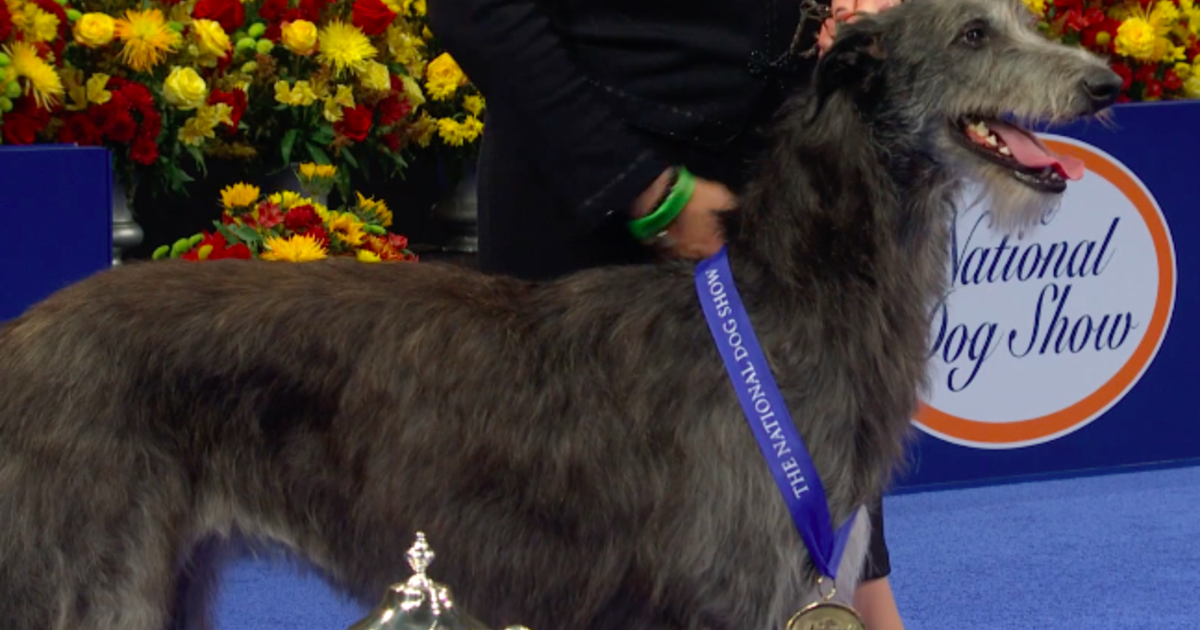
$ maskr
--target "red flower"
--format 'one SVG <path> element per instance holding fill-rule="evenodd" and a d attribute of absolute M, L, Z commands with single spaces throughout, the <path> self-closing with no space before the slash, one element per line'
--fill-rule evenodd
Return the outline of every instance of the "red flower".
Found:
<path fill-rule="evenodd" d="M 284 219 L 284 224 L 287 229 L 296 233 L 300 233 L 308 229 L 321 225 L 321 220 L 311 205 L 305 204 L 306 205 L 297 206 L 288 211 Z"/>
<path fill-rule="evenodd" d="M 1153 99 L 1157 99 L 1161 97 L 1163 92 L 1163 83 L 1155 79 L 1151 79 L 1146 82 L 1145 88 L 1143 93 L 1143 97 L 1148 100 Z"/>
<path fill-rule="evenodd" d="M 6 2 L 0 2 L 0 41 L 7 40 L 11 32 L 12 26 L 11 15 L 8 9 Z"/>
<path fill-rule="evenodd" d="M 335 131 L 356 142 L 364 141 L 368 134 L 372 123 L 372 111 L 364 105 L 359 104 L 352 108 L 343 108 L 343 119 L 334 125 Z"/>
<path fill-rule="evenodd" d="M 321 226 L 315 226 L 303 231 L 297 232 L 296 234 L 311 236 L 315 240 L 323 247 L 327 249 L 330 247 L 330 241 L 326 230 Z"/>
<path fill-rule="evenodd" d="M 142 113 L 142 123 L 137 135 L 138 139 L 144 139 L 149 141 L 156 142 L 162 128 L 162 121 L 161 114 L 154 110 L 150 110 Z"/>
<path fill-rule="evenodd" d="M 203 231 L 204 237 L 193 249 L 182 256 L 183 260 L 199 261 L 199 250 L 207 246 L 212 247 L 205 260 L 236 259 L 251 259 L 252 255 L 248 247 L 242 243 L 230 247 L 221 232 L 211 233 Z"/>
<path fill-rule="evenodd" d="M 268 22 L 277 22 L 281 21 L 285 13 L 288 9 L 288 0 L 265 0 L 259 10 L 259 16 Z"/>
<path fill-rule="evenodd" d="M 278 204 L 272 203 L 262 203 L 258 209 L 258 225 L 265 229 L 269 229 L 278 225 L 283 222 L 284 216 Z"/>
<path fill-rule="evenodd" d="M 101 131 L 85 114 L 77 113 L 64 118 L 64 126 L 60 129 L 58 141 L 67 144 L 77 144 L 81 146 L 95 146 L 100 144 L 102 137 Z"/>
<path fill-rule="evenodd" d="M 394 132 L 383 135 L 382 140 L 386 147 L 393 152 L 397 152 L 400 150 L 401 140 L 400 134 L 397 132 Z"/>
<path fill-rule="evenodd" d="M 50 113 L 42 109 L 35 104 L 33 99 L 23 99 L 21 106 L 4 116 L 2 128 L 5 141 L 11 144 L 32 144 L 36 139 L 36 134 L 42 131 L 50 121 Z"/>
<path fill-rule="evenodd" d="M 140 83 L 134 82 L 122 81 L 117 88 L 130 107 L 137 110 L 144 115 L 148 111 L 157 111 L 155 107 L 152 95 L 146 86 Z M 110 79 L 109 88 L 116 87 L 111 85 L 114 79 Z"/>
<path fill-rule="evenodd" d="M 411 112 L 412 108 L 406 99 L 402 99 L 398 95 L 393 94 L 381 102 L 379 106 L 380 118 L 379 125 L 386 127 L 390 126 L 401 120 Z"/>
<path fill-rule="evenodd" d="M 388 233 L 387 238 L 388 244 L 392 247 L 398 250 L 403 250 L 408 248 L 408 240 L 405 236 Z"/>
<path fill-rule="evenodd" d="M 148 166 L 154 163 L 159 158 L 159 151 L 157 143 L 155 140 L 157 133 L 154 137 L 147 137 L 143 136 L 136 139 L 131 146 L 130 156 L 132 160 L 140 164 Z"/>
<path fill-rule="evenodd" d="M 1162 84 L 1165 89 L 1173 92 L 1181 90 L 1183 86 L 1183 81 L 1173 69 L 1169 69 L 1164 75 Z"/>
<path fill-rule="evenodd" d="M 1157 65 L 1145 64 L 1139 67 L 1134 73 L 1133 78 L 1135 81 L 1144 83 L 1156 78 L 1155 74 L 1157 70 Z"/>
<path fill-rule="evenodd" d="M 109 120 L 107 125 L 104 130 L 107 137 L 112 140 L 119 143 L 128 143 L 132 141 L 137 132 L 137 124 L 129 113 L 126 111 L 118 114 Z"/>
<path fill-rule="evenodd" d="M 192 15 L 193 19 L 208 19 L 218 22 L 226 32 L 231 33 L 242 26 L 245 16 L 245 10 L 240 0 L 199 0 L 193 10 Z"/>
<path fill-rule="evenodd" d="M 231 116 L 232 124 L 227 131 L 231 134 L 235 132 L 242 116 L 247 108 L 247 98 L 245 92 L 240 89 L 235 89 L 229 93 L 214 89 L 210 94 L 207 103 L 211 105 L 221 103 L 229 105 L 232 109 Z"/>
<path fill-rule="evenodd" d="M 352 9 L 352 24 L 360 29 L 368 36 L 376 36 L 384 33 L 397 14 L 389 8 L 380 0 L 355 0 Z"/>
<path fill-rule="evenodd" d="M 320 13 L 326 4 L 326 0 L 300 0 L 299 7 L 299 14 L 301 18 L 316 23 L 320 21 Z"/>

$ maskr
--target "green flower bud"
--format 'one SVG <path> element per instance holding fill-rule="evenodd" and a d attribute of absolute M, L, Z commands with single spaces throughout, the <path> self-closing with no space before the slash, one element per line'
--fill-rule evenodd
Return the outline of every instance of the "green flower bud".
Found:
<path fill-rule="evenodd" d="M 255 49 L 257 43 L 255 39 L 249 37 L 245 37 L 237 40 L 236 48 L 239 50 L 251 50 Z"/>
<path fill-rule="evenodd" d="M 14 81 L 7 84 L 6 89 L 6 96 L 11 99 L 19 98 L 23 93 L 20 85 Z"/>
<path fill-rule="evenodd" d="M 169 29 L 178 33 L 182 32 L 184 27 L 180 22 L 174 21 L 170 21 L 166 24 Z"/>
<path fill-rule="evenodd" d="M 155 249 L 152 255 L 152 260 L 160 260 L 168 256 L 170 252 L 170 248 L 167 244 Z"/>
<path fill-rule="evenodd" d="M 12 101 L 7 97 L 0 97 L 0 111 L 5 112 L 11 112 L 14 106 Z"/>
<path fill-rule="evenodd" d="M 75 9 L 68 9 L 66 12 L 67 17 L 70 22 L 74 22 L 81 18 L 83 14 L 79 11 Z"/>
<path fill-rule="evenodd" d="M 249 27 L 248 32 L 250 36 L 256 38 L 260 37 L 264 34 L 266 30 L 266 26 L 261 23 L 254 23 Z"/>
<path fill-rule="evenodd" d="M 5 67 L 9 65 L 11 61 L 8 55 L 0 52 L 0 67 Z"/>
<path fill-rule="evenodd" d="M 274 43 L 266 39 L 262 39 L 257 42 L 256 47 L 257 52 L 261 54 L 268 54 L 272 51 L 274 47 Z"/>

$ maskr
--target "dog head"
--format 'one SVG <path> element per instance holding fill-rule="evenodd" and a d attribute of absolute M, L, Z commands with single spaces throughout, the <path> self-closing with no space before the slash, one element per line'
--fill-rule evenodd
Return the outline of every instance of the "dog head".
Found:
<path fill-rule="evenodd" d="M 847 93 L 872 128 L 878 129 L 884 150 L 918 149 L 955 174 L 981 183 L 1000 229 L 1017 229 L 1032 224 L 1059 201 L 1068 180 L 1081 178 L 1084 166 L 1077 159 L 1054 154 L 1026 126 L 1038 123 L 1061 123 L 1102 113 L 1118 99 L 1123 80 L 1094 54 L 1048 40 L 1036 30 L 1036 18 L 1020 0 L 910 0 L 884 13 L 866 16 L 840 28 L 837 39 L 818 64 L 815 89 L 823 99 L 835 92 Z"/>

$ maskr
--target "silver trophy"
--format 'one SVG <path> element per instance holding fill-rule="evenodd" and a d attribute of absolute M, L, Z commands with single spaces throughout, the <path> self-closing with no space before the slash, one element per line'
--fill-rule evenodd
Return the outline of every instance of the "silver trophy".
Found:
<path fill-rule="evenodd" d="M 388 590 L 379 606 L 366 617 L 352 625 L 348 630 L 489 630 L 482 623 L 455 607 L 448 588 L 429 579 L 426 572 L 436 555 L 426 540 L 424 533 L 417 532 L 415 542 L 407 553 L 409 564 L 414 573 L 405 583 L 392 585 Z M 509 626 L 503 630 L 529 630 L 521 626 Z"/>

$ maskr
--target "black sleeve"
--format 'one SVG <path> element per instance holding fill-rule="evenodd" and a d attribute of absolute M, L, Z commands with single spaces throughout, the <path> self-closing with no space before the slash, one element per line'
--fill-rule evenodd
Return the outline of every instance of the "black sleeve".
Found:
<path fill-rule="evenodd" d="M 872 526 L 871 537 L 867 558 L 867 562 L 863 572 L 862 581 L 871 581 L 888 577 L 891 572 L 890 555 L 886 543 L 884 528 L 882 497 L 880 500 L 868 507 Z"/>
<path fill-rule="evenodd" d="M 549 185 L 555 196 L 570 204 L 584 229 L 593 229 L 615 212 L 626 212 L 633 201 L 670 165 L 642 142 L 604 106 L 563 46 L 539 0 L 428 0 L 428 13 L 434 33 L 488 100 L 503 104 L 507 116 L 515 118 L 538 148 L 534 157 L 550 176 Z"/>

